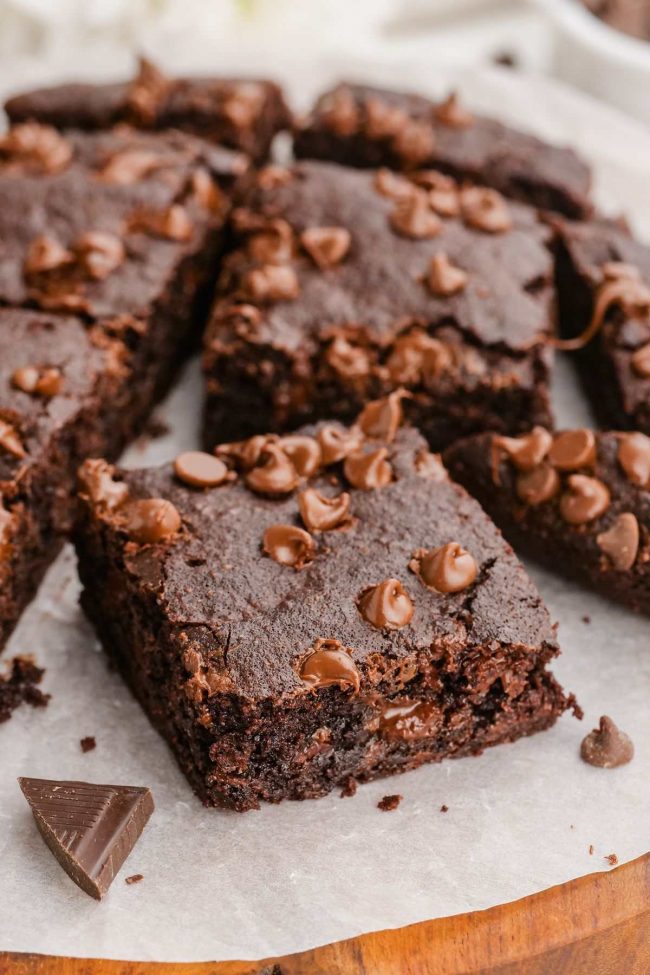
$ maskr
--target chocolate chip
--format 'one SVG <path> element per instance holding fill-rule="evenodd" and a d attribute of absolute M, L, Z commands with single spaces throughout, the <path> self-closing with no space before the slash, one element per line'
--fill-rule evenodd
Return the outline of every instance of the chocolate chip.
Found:
<path fill-rule="evenodd" d="M 151 498 L 128 501 L 120 507 L 118 515 L 120 527 L 128 534 L 130 539 L 141 544 L 155 544 L 172 536 L 178 532 L 181 526 L 181 518 L 177 509 L 170 501 L 160 498 Z"/>
<path fill-rule="evenodd" d="M 370 371 L 370 363 L 368 352 L 363 348 L 352 343 L 342 335 L 336 335 L 331 342 L 325 354 L 326 361 L 337 374 L 345 378 L 353 379 L 367 376 Z"/>
<path fill-rule="evenodd" d="M 215 449 L 215 454 L 219 457 L 223 457 L 232 462 L 240 469 L 244 471 L 250 470 L 257 464 L 264 449 L 269 443 L 277 442 L 277 437 L 270 435 L 256 435 L 242 441 L 220 444 Z"/>
<path fill-rule="evenodd" d="M 139 60 L 139 70 L 137 75 L 129 85 L 126 95 L 126 101 L 127 107 L 140 123 L 149 126 L 155 123 L 160 106 L 166 98 L 172 86 L 171 80 L 147 59 L 142 57 Z"/>
<path fill-rule="evenodd" d="M 84 462 L 79 471 L 78 476 L 82 495 L 90 500 L 94 506 L 112 511 L 125 502 L 128 497 L 128 488 L 124 482 L 114 480 L 115 468 L 104 460 L 98 459 L 91 459 Z"/>
<path fill-rule="evenodd" d="M 229 477 L 229 472 L 225 463 L 217 457 L 201 451 L 188 451 L 180 454 L 174 460 L 174 471 L 177 477 L 186 484 L 198 488 L 208 488 L 220 485 Z"/>
<path fill-rule="evenodd" d="M 354 487 L 361 490 L 374 490 L 385 486 L 392 480 L 393 474 L 392 468 L 387 459 L 388 450 L 384 447 L 368 453 L 356 452 L 347 456 L 344 461 L 344 474 L 349 483 Z"/>
<path fill-rule="evenodd" d="M 266 443 L 261 452 L 260 458 L 263 462 L 261 466 L 253 467 L 245 476 L 247 486 L 256 493 L 272 495 L 280 495 L 287 494 L 294 490 L 299 482 L 299 476 L 292 462 L 277 443 Z"/>
<path fill-rule="evenodd" d="M 413 120 L 408 122 L 392 139 L 392 148 L 408 166 L 418 166 L 427 162 L 431 157 L 435 149 L 435 136 L 432 127 L 427 123 Z"/>
<path fill-rule="evenodd" d="M 441 173 L 436 170 L 425 170 L 414 174 L 412 178 L 417 185 L 426 189 L 428 194 L 428 202 L 433 211 L 441 216 L 449 218 L 457 217 L 460 213 L 460 198 L 457 184 L 452 178 Z"/>
<path fill-rule="evenodd" d="M 631 358 L 632 369 L 643 378 L 650 378 L 650 342 L 635 351 Z"/>
<path fill-rule="evenodd" d="M 7 157 L 9 161 L 27 169 L 35 169 L 50 173 L 58 172 L 68 165 L 72 157 L 72 150 L 70 144 L 55 128 L 33 122 L 28 122 L 12 126 L 9 131 L 0 138 L 0 155 Z"/>
<path fill-rule="evenodd" d="M 243 82 L 236 85 L 229 96 L 222 102 L 221 111 L 236 129 L 243 130 L 251 127 L 256 123 L 264 107 L 264 91 L 261 85 L 255 82 Z"/>
<path fill-rule="evenodd" d="M 389 443 L 393 441 L 399 427 L 403 421 L 403 411 L 401 402 L 405 395 L 405 390 L 396 390 L 385 397 L 368 403 L 364 408 L 358 418 L 357 423 L 365 435 L 371 439 L 379 440 Z"/>
<path fill-rule="evenodd" d="M 280 564 L 300 569 L 313 559 L 315 551 L 315 543 L 310 534 L 297 526 L 282 524 L 275 524 L 266 529 L 263 540 L 263 551 Z"/>
<path fill-rule="evenodd" d="M 341 136 L 349 136 L 355 134 L 359 128 L 359 110 L 353 95 L 348 88 L 341 87 L 329 95 L 322 107 L 322 117 L 324 126 L 330 130 Z"/>
<path fill-rule="evenodd" d="M 170 240 L 178 242 L 185 242 L 191 240 L 193 235 L 193 224 L 185 208 L 180 204 L 175 203 L 162 212 L 144 212 L 136 216 L 133 222 L 133 228 Z"/>
<path fill-rule="evenodd" d="M 252 259 L 264 265 L 282 265 L 287 263 L 292 259 L 294 250 L 293 239 L 293 230 L 287 221 L 279 218 L 275 220 L 266 222 L 263 228 L 251 236 L 247 243 L 247 250 Z"/>
<path fill-rule="evenodd" d="M 380 168 L 376 173 L 374 179 L 374 187 L 378 193 L 390 199 L 401 201 L 411 198 L 416 192 L 413 184 L 405 177 L 386 168 Z"/>
<path fill-rule="evenodd" d="M 548 460 L 553 466 L 562 471 L 574 471 L 586 466 L 593 467 L 596 460 L 596 443 L 593 431 L 587 429 L 566 430 L 555 436 L 548 455 Z"/>
<path fill-rule="evenodd" d="M 472 555 L 457 542 L 450 542 L 442 546 L 434 549 L 420 549 L 415 552 L 409 566 L 419 577 L 426 586 L 440 593 L 452 593 L 459 592 L 467 588 L 475 581 L 478 571 L 476 562 Z"/>
<path fill-rule="evenodd" d="M 531 470 L 520 473 L 516 481 L 516 492 L 521 501 L 530 506 L 536 506 L 550 500 L 559 492 L 561 485 L 560 478 L 556 470 L 547 463 L 543 463 Z"/>
<path fill-rule="evenodd" d="M 598 518 L 608 509 L 610 502 L 610 492 L 606 485 L 598 479 L 575 473 L 568 478 L 568 491 L 560 497 L 560 512 L 565 521 L 573 525 L 582 525 Z"/>
<path fill-rule="evenodd" d="M 392 380 L 397 383 L 413 385 L 422 382 L 427 383 L 439 377 L 452 363 L 452 356 L 448 346 L 418 328 L 397 338 L 386 363 L 386 367 Z"/>
<path fill-rule="evenodd" d="M 319 532 L 328 531 L 348 526 L 351 520 L 349 511 L 350 505 L 350 495 L 345 492 L 335 497 L 326 497 L 315 489 L 309 488 L 298 495 L 298 504 L 301 517 L 308 530 Z"/>
<path fill-rule="evenodd" d="M 631 483 L 643 488 L 650 488 L 650 437 L 641 433 L 636 432 L 632 433 L 623 433 L 619 435 L 618 461 L 626 476 Z"/>
<path fill-rule="evenodd" d="M 191 196 L 199 205 L 214 213 L 218 213 L 225 207 L 225 199 L 224 195 L 208 170 L 202 167 L 197 167 L 192 173 L 190 180 Z"/>
<path fill-rule="evenodd" d="M 621 262 L 609 262 L 602 266 L 603 278 L 597 292 L 590 321 L 581 334 L 569 339 L 553 339 L 553 346 L 566 351 L 574 351 L 585 347 L 599 331 L 612 307 L 618 306 L 629 316 L 641 314 L 646 315 L 650 309 L 650 290 L 642 280 L 638 268 Z"/>
<path fill-rule="evenodd" d="M 441 252 L 435 255 L 431 260 L 426 282 L 430 290 L 435 296 L 448 297 L 456 294 L 464 290 L 468 281 L 468 276 L 465 271 L 451 263 L 446 254 Z"/>
<path fill-rule="evenodd" d="M 343 646 L 337 639 L 317 639 L 314 644 L 314 649 L 302 660 L 299 671 L 300 677 L 310 688 L 315 689 L 338 685 L 344 690 L 352 690 L 358 693 L 360 686 L 360 676 L 357 668 L 350 655 L 351 651 Z"/>
<path fill-rule="evenodd" d="M 351 245 L 351 235 L 347 229 L 340 227 L 311 227 L 302 232 L 300 239 L 303 247 L 320 269 L 327 269 L 338 265 L 346 256 Z"/>
<path fill-rule="evenodd" d="M 24 271 L 26 275 L 39 274 L 53 271 L 74 262 L 74 254 L 56 239 L 47 235 L 40 235 L 30 242 L 24 262 Z"/>
<path fill-rule="evenodd" d="M 513 225 L 509 209 L 503 197 L 495 190 L 479 187 L 469 187 L 461 190 L 461 209 L 464 221 L 470 227 L 490 233 L 502 233 L 511 229 Z"/>
<path fill-rule="evenodd" d="M 314 475 L 320 467 L 322 462 L 321 448 L 317 440 L 313 437 L 295 434 L 282 437 L 279 443 L 282 449 L 289 458 L 300 476 L 308 478 Z"/>
<path fill-rule="evenodd" d="M 636 560 L 639 546 L 639 524 L 634 514 L 627 512 L 619 515 L 611 527 L 606 531 L 597 535 L 597 542 L 601 550 L 611 561 L 615 569 L 622 571 L 626 571 L 632 568 Z"/>
<path fill-rule="evenodd" d="M 289 184 L 293 180 L 294 176 L 291 170 L 286 167 L 273 164 L 270 164 L 261 169 L 258 174 L 256 182 L 259 187 L 265 190 L 278 188 Z"/>
<path fill-rule="evenodd" d="M 62 388 L 63 379 L 60 369 L 53 367 L 43 367 L 25 366 L 14 371 L 11 377 L 12 385 L 24 392 L 49 398 L 58 394 Z"/>
<path fill-rule="evenodd" d="M 26 454 L 24 447 L 18 434 L 15 427 L 5 421 L 0 420 L 0 448 L 15 457 L 21 459 L 25 458 Z"/>
<path fill-rule="evenodd" d="M 400 133 L 409 122 L 409 118 L 404 110 L 376 97 L 369 97 L 364 101 L 365 114 L 364 131 L 368 138 L 375 140 L 387 139 L 395 136 Z"/>
<path fill-rule="evenodd" d="M 294 300 L 298 297 L 300 290 L 298 279 L 295 271 L 292 267 L 268 264 L 250 271 L 244 276 L 242 283 L 245 291 L 250 295 L 253 300 L 260 302 L 270 302 Z"/>
<path fill-rule="evenodd" d="M 360 448 L 362 440 L 360 432 L 356 429 L 341 428 L 329 425 L 320 428 L 317 434 L 317 439 L 321 448 L 322 461 L 323 465 L 327 466 L 340 461 Z"/>
<path fill-rule="evenodd" d="M 582 741 L 580 752 L 581 758 L 590 765 L 605 768 L 612 768 L 621 766 L 630 762 L 634 756 L 634 746 L 629 736 L 620 731 L 612 719 L 607 716 L 601 716 L 598 728 L 591 731 Z"/>
<path fill-rule="evenodd" d="M 124 245 L 118 237 L 109 233 L 97 231 L 90 231 L 80 237 L 75 243 L 75 250 L 84 269 L 91 278 L 101 280 L 105 278 L 121 265 L 124 261 L 126 254 Z"/>
<path fill-rule="evenodd" d="M 155 153 L 140 149 L 125 149 L 114 154 L 106 163 L 100 171 L 100 178 L 105 182 L 118 185 L 128 185 L 136 183 L 160 166 L 160 157 Z"/>
<path fill-rule="evenodd" d="M 399 580 L 390 578 L 378 584 L 368 588 L 359 595 L 357 602 L 358 609 L 365 620 L 376 628 L 393 630 L 401 628 L 408 624 L 413 616 L 414 606 L 408 594 Z"/>
<path fill-rule="evenodd" d="M 517 438 L 498 436 L 493 437 L 493 450 L 497 453 L 501 451 L 505 452 L 516 468 L 521 471 L 529 471 L 541 464 L 546 457 L 551 447 L 553 440 L 552 434 L 543 427 L 537 426 L 529 433 Z"/>
<path fill-rule="evenodd" d="M 417 191 L 411 196 L 398 202 L 389 219 L 391 228 L 400 235 L 413 239 L 426 239 L 435 237 L 442 231 L 443 227 L 442 221 L 430 208 L 427 196 L 423 191 Z"/>
<path fill-rule="evenodd" d="M 405 741 L 415 741 L 429 736 L 435 732 L 442 722 L 442 712 L 431 703 L 424 701 L 406 701 L 401 702 L 397 701 L 386 706 L 380 716 L 378 723 L 378 731 L 381 736 L 390 740 Z"/>
<path fill-rule="evenodd" d="M 437 121 L 446 126 L 454 128 L 465 128 L 471 126 L 474 122 L 474 118 L 472 114 L 460 104 L 459 98 L 457 92 L 452 92 L 443 102 L 436 106 L 434 113 Z"/>

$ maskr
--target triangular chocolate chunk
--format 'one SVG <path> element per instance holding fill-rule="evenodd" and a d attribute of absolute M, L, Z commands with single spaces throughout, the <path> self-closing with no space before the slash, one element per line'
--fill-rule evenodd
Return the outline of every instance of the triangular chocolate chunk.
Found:
<path fill-rule="evenodd" d="M 596 432 L 585 428 L 553 432 L 537 427 L 532 432 L 515 438 L 486 433 L 457 442 L 442 455 L 450 474 L 473 494 L 515 547 L 568 576 L 588 584 L 603 594 L 639 611 L 650 612 L 650 437 L 639 432 Z"/>
<path fill-rule="evenodd" d="M 107 891 L 138 839 L 154 808 L 152 793 L 148 788 L 124 786 L 104 785 L 70 781 L 54 781 L 22 777 L 19 784 L 30 806 L 40 832 L 49 848 L 73 881 L 91 896 L 100 900 Z"/>

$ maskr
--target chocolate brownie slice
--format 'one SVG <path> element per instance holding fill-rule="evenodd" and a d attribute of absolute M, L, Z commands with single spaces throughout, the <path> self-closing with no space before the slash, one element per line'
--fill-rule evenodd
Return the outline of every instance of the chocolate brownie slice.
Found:
<path fill-rule="evenodd" d="M 487 185 L 511 197 L 575 218 L 587 216 L 593 208 L 589 196 L 591 180 L 589 167 L 571 148 L 550 145 L 531 135 L 509 127 L 495 120 L 470 113 L 454 95 L 439 103 L 417 95 L 346 83 L 342 83 L 320 97 L 310 114 L 298 126 L 294 143 L 297 156 L 330 160 L 349 165 L 365 167 L 388 166 L 402 170 L 433 166 L 457 178 Z"/>
<path fill-rule="evenodd" d="M 638 432 L 595 433 L 585 428 L 553 434 L 539 427 L 522 438 L 506 438 L 489 434 L 477 436 L 457 443 L 444 453 L 444 461 L 453 477 L 465 486 L 479 501 L 511 542 L 555 570 L 584 582 L 602 593 L 639 611 L 650 612 L 650 438 Z"/>
<path fill-rule="evenodd" d="M 269 81 L 212 77 L 170 78 L 148 60 L 141 59 L 138 73 L 131 82 L 112 84 L 69 84 L 36 90 L 15 96 L 7 101 L 5 108 L 11 122 L 37 121 L 60 128 L 103 129 L 125 122 L 138 128 L 153 129 L 176 128 L 244 152 L 259 162 L 267 158 L 272 139 L 278 131 L 290 126 L 290 114 L 279 86 Z"/>
<path fill-rule="evenodd" d="M 70 523 L 76 469 L 83 458 L 93 454 L 116 455 L 132 432 L 132 418 L 124 408 L 129 370 L 128 353 L 123 344 L 107 335 L 99 326 L 89 327 L 77 317 L 0 308 L 0 332 L 3 352 L 0 362 L 0 649 L 6 641 L 27 603 L 31 600 L 47 567 L 62 545 L 63 536 Z"/>
<path fill-rule="evenodd" d="M 80 473 L 82 510 L 76 533 L 84 606 L 104 644 L 204 803 L 246 810 L 268 801 L 317 797 L 354 779 L 366 780 L 448 757 L 479 753 L 483 748 L 546 728 L 571 704 L 546 668 L 559 649 L 544 604 L 509 546 L 475 501 L 451 481 L 414 428 L 399 429 L 400 403 L 393 398 L 368 405 L 353 429 L 325 423 L 283 438 L 263 435 L 218 447 L 215 455 L 188 453 L 162 469 L 122 471 L 93 460 Z"/>
<path fill-rule="evenodd" d="M 547 340 L 554 327 L 550 230 L 529 206 L 506 202 L 496 191 L 478 188 L 465 189 L 435 171 L 417 172 L 410 179 L 382 170 L 371 172 L 306 161 L 289 170 L 272 167 L 262 170 L 232 219 L 236 248 L 225 261 L 212 321 L 206 333 L 204 363 L 207 382 L 206 445 L 270 430 L 282 431 L 323 417 L 350 421 L 365 403 L 400 387 L 407 389 L 406 412 L 436 450 L 458 436 L 487 428 L 514 433 L 551 420 L 548 385 L 552 353 Z"/>
<path fill-rule="evenodd" d="M 558 283 L 561 313 L 562 347 L 578 351 L 577 362 L 587 391 L 603 425 L 612 428 L 629 428 L 650 433 L 650 249 L 632 238 L 625 230 L 612 224 L 557 222 L 559 233 L 558 260 Z"/>

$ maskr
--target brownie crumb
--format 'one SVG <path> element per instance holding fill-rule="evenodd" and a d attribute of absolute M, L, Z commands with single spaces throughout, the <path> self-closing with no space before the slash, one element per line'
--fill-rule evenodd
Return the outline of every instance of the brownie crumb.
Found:
<path fill-rule="evenodd" d="M 26 703 L 33 707 L 45 707 L 50 699 L 50 695 L 42 692 L 38 687 L 42 680 L 45 670 L 37 667 L 32 659 L 26 656 L 19 656 L 7 662 L 7 670 L 5 674 L 0 676 L 0 723 L 9 720 L 12 714 L 22 703 Z"/>
<path fill-rule="evenodd" d="M 591 622 L 591 617 L 588 615 L 584 615 L 582 618 L 582 622 L 588 626 Z"/>
<path fill-rule="evenodd" d="M 96 747 L 96 739 L 92 736 L 88 736 L 81 739 L 80 742 L 81 749 L 84 754 L 95 749 Z"/>
<path fill-rule="evenodd" d="M 594 851 L 594 845 L 592 844 L 590 844 L 588 850 L 588 852 L 590 856 L 593 855 Z"/>
<path fill-rule="evenodd" d="M 341 798 L 352 797 L 356 794 L 358 785 L 356 780 L 350 776 L 344 784 L 340 794 Z"/>
<path fill-rule="evenodd" d="M 609 854 L 604 857 L 608 862 L 610 866 L 614 866 L 618 864 L 618 856 L 614 853 Z"/>
<path fill-rule="evenodd" d="M 402 800 L 402 795 L 395 794 L 393 795 L 384 796 L 377 805 L 378 808 L 383 811 L 392 811 L 397 808 Z"/>
<path fill-rule="evenodd" d="M 145 877 L 141 874 L 135 874 L 125 878 L 126 884 L 131 885 L 141 882 Z"/>
<path fill-rule="evenodd" d="M 504 50 L 495 53 L 492 58 L 493 63 L 500 66 L 515 69 L 519 68 L 519 61 L 516 55 L 510 51 Z"/>
<path fill-rule="evenodd" d="M 440 807 L 440 812 L 443 813 L 449 812 L 448 811 L 448 807 L 446 804 L 442 804 Z"/>

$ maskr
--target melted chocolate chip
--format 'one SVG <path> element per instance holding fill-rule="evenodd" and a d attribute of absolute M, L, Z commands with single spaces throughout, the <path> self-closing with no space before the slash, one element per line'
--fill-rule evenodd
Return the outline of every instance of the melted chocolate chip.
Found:
<path fill-rule="evenodd" d="M 213 179 L 209 171 L 202 167 L 197 167 L 193 172 L 191 178 L 191 187 L 192 197 L 199 205 L 212 212 L 217 213 L 221 211 L 224 206 L 225 200 L 221 190 Z"/>
<path fill-rule="evenodd" d="M 261 452 L 260 459 L 263 463 L 248 472 L 245 479 L 249 488 L 257 493 L 272 495 L 282 495 L 292 492 L 299 482 L 299 475 L 290 459 L 277 443 L 266 443 Z"/>
<path fill-rule="evenodd" d="M 520 473 L 516 481 L 516 492 L 521 501 L 530 506 L 536 506 L 552 499 L 560 491 L 561 483 L 560 478 L 556 470 L 547 463 L 543 463 L 528 471 Z"/>
<path fill-rule="evenodd" d="M 520 437 L 514 438 L 499 436 L 493 437 L 493 449 L 496 456 L 501 451 L 505 452 L 515 467 L 521 471 L 529 471 L 541 464 L 547 455 L 553 441 L 551 433 L 544 428 L 537 426 L 529 433 Z"/>
<path fill-rule="evenodd" d="M 634 746 L 629 736 L 619 730 L 615 723 L 607 716 L 601 716 L 598 729 L 593 730 L 582 740 L 580 754 L 582 759 L 589 764 L 597 767 L 612 768 L 621 766 L 630 762 L 634 756 Z"/>
<path fill-rule="evenodd" d="M 415 187 L 407 178 L 390 170 L 385 168 L 380 168 L 377 172 L 374 179 L 374 187 L 378 193 L 390 199 L 399 200 L 403 200 L 411 198 L 415 192 Z"/>
<path fill-rule="evenodd" d="M 379 719 L 378 732 L 382 737 L 392 740 L 412 741 L 421 739 L 429 736 L 435 732 L 442 722 L 440 710 L 430 703 L 425 701 L 397 701 L 384 708 Z"/>
<path fill-rule="evenodd" d="M 348 493 L 344 493 L 332 498 L 326 497 L 314 488 L 309 488 L 298 495 L 298 504 L 301 517 L 305 525 L 310 531 L 319 532 L 329 531 L 339 528 L 346 527 L 351 523 L 350 512 L 350 497 Z"/>
<path fill-rule="evenodd" d="M 375 140 L 387 139 L 398 135 L 408 123 L 409 119 L 404 110 L 376 97 L 369 97 L 364 102 L 365 114 L 364 130 L 368 138 Z"/>
<path fill-rule="evenodd" d="M 568 478 L 568 491 L 560 497 L 560 512 L 565 521 L 573 525 L 582 525 L 598 518 L 608 509 L 610 502 L 610 492 L 606 485 L 598 479 L 575 473 Z"/>
<path fill-rule="evenodd" d="M 451 92 L 447 99 L 435 107 L 435 117 L 437 121 L 443 125 L 454 128 L 465 128 L 474 124 L 474 116 L 465 108 L 461 104 L 457 92 Z"/>
<path fill-rule="evenodd" d="M 434 170 L 425 170 L 413 175 L 413 181 L 427 190 L 429 205 L 435 212 L 441 216 L 449 218 L 457 217 L 460 213 L 460 198 L 457 184 L 452 178 Z"/>
<path fill-rule="evenodd" d="M 369 453 L 356 452 L 347 456 L 344 462 L 344 474 L 349 483 L 354 487 L 361 490 L 374 490 L 385 486 L 392 480 L 393 474 L 392 468 L 387 459 L 388 453 L 387 448 L 383 447 Z"/>
<path fill-rule="evenodd" d="M 170 240 L 178 242 L 185 242 L 191 240 L 193 233 L 193 224 L 185 208 L 180 204 L 173 204 L 165 210 L 159 213 L 145 213 L 136 218 L 133 228 Z"/>
<path fill-rule="evenodd" d="M 377 629 L 398 629 L 407 625 L 413 616 L 414 606 L 408 594 L 399 580 L 390 578 L 362 592 L 357 601 L 358 609 L 365 620 Z"/>
<path fill-rule="evenodd" d="M 364 377 L 370 373 L 370 361 L 368 353 L 364 348 L 353 344 L 343 335 L 336 335 L 328 347 L 325 356 L 327 363 L 342 377 L 352 379 Z"/>
<path fill-rule="evenodd" d="M 421 549 L 415 552 L 409 566 L 420 578 L 427 587 L 441 593 L 452 593 L 459 592 L 467 588 L 475 581 L 478 571 L 476 562 L 472 555 L 456 542 L 451 542 L 435 549 Z"/>
<path fill-rule="evenodd" d="M 160 166 L 160 157 L 155 153 L 140 149 L 125 149 L 114 154 L 106 163 L 100 171 L 100 178 L 105 182 L 120 185 L 128 185 L 136 183 Z"/>
<path fill-rule="evenodd" d="M 389 443 L 393 441 L 399 427 L 403 421 L 403 412 L 401 401 L 406 394 L 404 390 L 396 390 L 384 398 L 369 402 L 362 411 L 357 420 L 359 426 L 365 435 L 371 439 L 379 440 Z"/>
<path fill-rule="evenodd" d="M 81 493 L 89 499 L 95 507 L 115 510 L 128 499 L 128 489 L 125 483 L 113 480 L 115 469 L 105 461 L 100 459 L 91 459 L 84 462 L 78 473 Z"/>
<path fill-rule="evenodd" d="M 359 128 L 359 111 L 353 95 L 348 88 L 340 88 L 330 94 L 322 110 L 322 117 L 324 126 L 339 135 L 348 136 L 355 134 Z"/>
<path fill-rule="evenodd" d="M 55 128 L 33 122 L 29 122 L 12 126 L 9 131 L 0 138 L 0 156 L 4 157 L 2 161 L 27 170 L 43 171 L 51 174 L 60 171 L 68 165 L 72 157 L 72 150 L 70 144 Z"/>
<path fill-rule="evenodd" d="M 317 432 L 317 439 L 321 449 L 322 461 L 323 465 L 327 466 L 342 460 L 360 448 L 362 441 L 361 432 L 355 428 L 350 429 L 333 426 L 324 426 Z"/>
<path fill-rule="evenodd" d="M 292 267 L 268 264 L 247 272 L 242 282 L 244 289 L 254 300 L 262 303 L 293 300 L 297 298 L 300 292 L 299 282 L 295 271 Z"/>
<path fill-rule="evenodd" d="M 351 651 L 343 646 L 337 639 L 317 639 L 314 644 L 314 649 L 305 657 L 301 663 L 299 672 L 300 678 L 314 690 L 338 684 L 344 691 L 350 689 L 358 693 L 360 686 L 360 676 L 357 668 L 350 655 Z"/>
<path fill-rule="evenodd" d="M 63 382 L 61 371 L 57 368 L 51 367 L 43 367 L 25 366 L 14 371 L 11 377 L 12 385 L 26 393 L 51 398 L 60 392 Z"/>
<path fill-rule="evenodd" d="M 280 564 L 300 569 L 313 559 L 315 551 L 315 543 L 310 534 L 297 526 L 282 524 L 275 524 L 266 529 L 263 540 L 263 551 Z"/>
<path fill-rule="evenodd" d="M 105 278 L 120 266 L 124 261 L 126 254 L 124 245 L 120 239 L 113 234 L 97 231 L 91 231 L 81 236 L 75 243 L 75 251 L 82 266 L 90 278 L 101 280 Z"/>
<path fill-rule="evenodd" d="M 243 441 L 220 444 L 215 449 L 215 454 L 220 457 L 224 457 L 235 464 L 240 470 L 247 471 L 256 466 L 265 447 L 269 444 L 278 441 L 273 435 L 255 435 Z"/>
<path fill-rule="evenodd" d="M 426 239 L 435 237 L 442 231 L 443 225 L 438 215 L 434 213 L 430 207 L 426 193 L 417 190 L 410 197 L 398 202 L 390 217 L 390 224 L 393 230 L 402 236 L 414 239 Z"/>
<path fill-rule="evenodd" d="M 299 475 L 308 478 L 314 475 L 320 468 L 322 461 L 321 447 L 318 441 L 313 437 L 295 434 L 283 437 L 279 442 L 284 453 L 288 456 Z"/>
<path fill-rule="evenodd" d="M 392 139 L 392 149 L 410 166 L 424 165 L 431 157 L 435 148 L 435 135 L 432 127 L 427 122 L 409 121 Z"/>
<path fill-rule="evenodd" d="M 636 374 L 644 378 L 650 378 L 650 342 L 635 351 L 631 358 L 632 367 Z"/>
<path fill-rule="evenodd" d="M 120 525 L 128 534 L 130 539 L 141 544 L 154 544 L 165 540 L 177 533 L 181 526 L 181 518 L 177 509 L 170 501 L 160 498 L 152 498 L 127 501 L 119 510 L 119 519 Z"/>
<path fill-rule="evenodd" d="M 56 270 L 74 262 L 74 254 L 56 239 L 47 235 L 40 235 L 31 242 L 28 248 L 24 263 L 24 271 L 26 275 L 40 274 Z"/>
<path fill-rule="evenodd" d="M 397 338 L 386 364 L 390 377 L 394 382 L 414 385 L 422 382 L 427 383 L 435 379 L 452 365 L 452 356 L 448 346 L 418 328 L 407 334 Z"/>
<path fill-rule="evenodd" d="M 251 236 L 247 243 L 247 250 L 252 259 L 262 264 L 269 265 L 282 265 L 288 263 L 293 258 L 293 231 L 289 223 L 281 218 L 263 223 L 263 228 Z"/>
<path fill-rule="evenodd" d="M 573 471 L 585 467 L 593 467 L 596 459 L 596 443 L 593 431 L 587 429 L 566 430 L 554 437 L 548 456 L 549 462 L 557 469 L 563 471 Z"/>
<path fill-rule="evenodd" d="M 597 542 L 601 550 L 611 561 L 615 569 L 622 571 L 627 571 L 632 568 L 636 560 L 639 547 L 639 524 L 634 514 L 627 512 L 619 515 L 611 527 L 606 531 L 597 535 Z"/>
<path fill-rule="evenodd" d="M 624 433 L 619 435 L 618 461 L 626 476 L 631 483 L 643 488 L 650 488 L 650 437 L 644 434 L 637 432 L 633 433 Z"/>
<path fill-rule="evenodd" d="M 300 239 L 303 247 L 321 270 L 333 267 L 341 263 L 349 251 L 351 244 L 351 236 L 348 230 L 341 227 L 315 227 L 306 229 L 301 235 Z"/>
<path fill-rule="evenodd" d="M 450 297 L 464 290 L 467 286 L 468 276 L 465 271 L 451 263 L 449 259 L 445 253 L 438 253 L 432 258 L 427 278 L 427 284 L 430 290 L 435 296 Z"/>
<path fill-rule="evenodd" d="M 177 477 L 186 484 L 198 488 L 206 488 L 218 486 L 229 478 L 229 472 L 225 463 L 219 458 L 207 453 L 199 451 L 188 451 L 177 456 L 174 461 L 174 471 Z"/>
<path fill-rule="evenodd" d="M 0 448 L 15 457 L 21 459 L 25 458 L 26 454 L 24 447 L 16 430 L 13 426 L 5 421 L 0 420 Z"/>
<path fill-rule="evenodd" d="M 470 227 L 489 233 L 502 233 L 512 229 L 512 218 L 506 202 L 502 196 L 497 191 L 479 187 L 471 187 L 461 190 L 461 208 L 464 221 Z"/>

